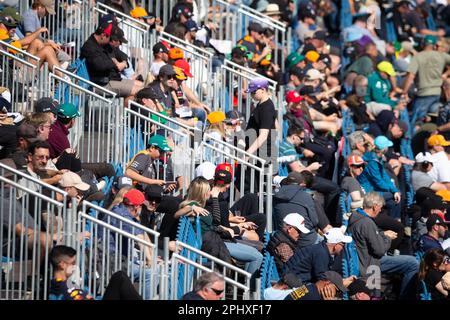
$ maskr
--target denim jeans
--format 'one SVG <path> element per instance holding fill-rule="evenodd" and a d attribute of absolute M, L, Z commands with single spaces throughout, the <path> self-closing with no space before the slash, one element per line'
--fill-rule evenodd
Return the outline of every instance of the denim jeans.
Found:
<path fill-rule="evenodd" d="M 385 204 L 387 209 L 388 209 L 389 216 L 395 219 L 400 219 L 401 217 L 401 201 L 400 203 L 396 203 L 394 199 L 393 194 L 389 192 L 382 192 L 383 196 L 385 200 Z"/>
<path fill-rule="evenodd" d="M 389 256 L 386 255 L 381 258 L 381 273 L 393 273 L 402 274 L 403 276 L 400 293 L 400 297 L 406 293 L 405 290 L 407 286 L 411 280 L 419 271 L 419 264 L 414 256 L 405 255 Z"/>
<path fill-rule="evenodd" d="M 236 259 L 245 262 L 245 271 L 249 272 L 250 274 L 254 274 L 260 267 L 263 259 L 263 255 L 256 249 L 250 246 L 239 243 L 224 242 L 229 251 L 231 256 Z"/>
<path fill-rule="evenodd" d="M 434 95 L 432 96 L 427 96 L 419 97 L 421 96 L 416 96 L 413 103 L 413 110 L 411 118 L 411 123 L 414 124 L 417 122 L 422 121 L 425 116 L 429 113 L 438 113 L 439 109 L 439 95 Z"/>
<path fill-rule="evenodd" d="M 204 109 L 198 108 L 191 108 L 192 112 L 192 116 L 195 117 L 204 124 L 205 124 L 206 118 L 206 111 Z"/>
<path fill-rule="evenodd" d="M 158 273 L 159 268 L 156 266 L 155 274 L 151 272 L 151 269 L 147 267 L 143 267 L 138 263 L 132 261 L 131 266 L 132 275 L 131 273 L 132 282 L 139 282 L 142 278 L 144 281 L 144 292 L 142 296 L 144 300 L 148 300 L 152 298 L 151 295 L 155 295 L 159 280 L 158 276 L 159 272 Z M 154 285 L 155 291 L 151 292 L 152 281 L 158 282 Z M 144 268 L 142 275 L 141 274 L 141 269 Z"/>

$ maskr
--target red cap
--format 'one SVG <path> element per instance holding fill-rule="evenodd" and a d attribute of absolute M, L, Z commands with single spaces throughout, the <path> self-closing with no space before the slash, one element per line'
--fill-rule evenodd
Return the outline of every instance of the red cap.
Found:
<path fill-rule="evenodd" d="M 232 165 L 228 163 L 222 163 L 218 165 L 217 166 L 215 170 L 215 173 L 218 173 L 220 171 L 226 171 L 230 172 L 231 175 L 233 175 Z"/>
<path fill-rule="evenodd" d="M 190 67 L 187 61 L 183 59 L 179 59 L 173 64 L 176 66 L 180 68 L 184 71 L 185 75 L 192 78 L 193 76 L 190 72 Z"/>
<path fill-rule="evenodd" d="M 298 103 L 304 100 L 304 98 L 296 91 L 292 90 L 292 91 L 287 92 L 286 97 L 286 102 L 289 103 Z"/>
<path fill-rule="evenodd" d="M 347 161 L 349 166 L 356 165 L 361 165 L 367 163 L 358 155 L 352 155 L 348 157 Z"/>
<path fill-rule="evenodd" d="M 109 23 L 105 29 L 104 29 L 103 33 L 109 36 L 111 36 L 113 24 L 111 22 L 110 25 Z"/>
<path fill-rule="evenodd" d="M 136 189 L 131 189 L 124 195 L 124 199 L 127 199 L 129 204 L 132 205 L 141 205 L 144 203 L 145 199 L 145 198 L 144 194 L 140 191 Z"/>

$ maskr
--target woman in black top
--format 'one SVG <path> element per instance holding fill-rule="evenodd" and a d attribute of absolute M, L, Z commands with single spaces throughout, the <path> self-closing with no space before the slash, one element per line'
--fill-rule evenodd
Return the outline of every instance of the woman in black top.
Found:
<path fill-rule="evenodd" d="M 445 273 L 445 263 L 444 265 L 445 252 L 441 249 L 435 248 L 427 251 L 422 260 L 420 264 L 420 269 L 418 277 L 420 281 L 424 281 L 426 286 L 427 290 L 431 295 L 432 300 L 440 300 L 449 298 L 449 292 L 445 290 L 442 284 L 441 280 Z"/>

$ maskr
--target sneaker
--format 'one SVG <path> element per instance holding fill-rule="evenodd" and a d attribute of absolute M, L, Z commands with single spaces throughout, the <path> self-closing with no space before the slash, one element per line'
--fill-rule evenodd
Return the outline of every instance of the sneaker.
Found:
<path fill-rule="evenodd" d="M 106 186 L 106 182 L 103 180 L 100 181 L 100 182 L 96 184 L 97 188 L 99 191 L 103 190 Z"/>

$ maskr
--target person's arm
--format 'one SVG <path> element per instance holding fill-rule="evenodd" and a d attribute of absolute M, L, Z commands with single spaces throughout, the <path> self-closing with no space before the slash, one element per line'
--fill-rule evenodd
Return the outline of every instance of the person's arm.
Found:
<path fill-rule="evenodd" d="M 408 72 L 407 76 L 404 82 L 403 89 L 403 94 L 406 95 L 407 95 L 409 90 L 411 86 L 414 81 L 415 75 L 414 73 Z"/>
<path fill-rule="evenodd" d="M 151 266 L 153 263 L 153 254 L 151 250 L 150 251 L 150 247 L 139 242 L 139 247 L 142 252 L 144 252 L 145 257 L 146 261 L 146 265 Z M 152 243 L 149 237 L 146 232 L 144 232 L 142 233 L 137 235 L 138 238 L 150 243 Z"/>
<path fill-rule="evenodd" d="M 184 215 L 191 216 L 195 216 L 199 215 L 201 216 L 205 216 L 209 215 L 209 211 L 201 207 L 196 205 L 193 205 L 191 206 L 188 205 L 181 208 L 175 213 L 174 218 L 177 219 Z"/>
<path fill-rule="evenodd" d="M 82 52 L 81 56 L 86 59 L 86 60 L 88 67 L 98 72 L 105 72 L 109 71 L 113 69 L 117 69 L 117 67 L 113 60 L 105 54 L 103 54 L 99 51 L 88 48 L 89 49 L 82 50 Z"/>
<path fill-rule="evenodd" d="M 443 281 L 441 281 L 437 283 L 435 287 L 440 293 L 446 297 L 448 296 L 448 291 L 444 289 L 442 282 Z"/>
<path fill-rule="evenodd" d="M 247 151 L 247 152 L 252 154 L 256 152 L 266 141 L 268 137 L 269 133 L 269 129 L 260 129 L 259 132 L 259 134 L 257 138 L 249 148 Z"/>
<path fill-rule="evenodd" d="M 434 191 L 445 190 L 447 189 L 445 184 L 439 183 L 440 182 L 435 182 L 431 184 L 429 188 L 433 190 Z"/>
<path fill-rule="evenodd" d="M 377 166 L 368 164 L 370 165 L 367 165 L 364 171 L 366 176 L 372 185 L 373 186 L 380 191 L 390 192 L 394 193 L 398 192 L 397 188 L 396 188 L 390 180 L 390 179 L 387 181 L 383 178 L 387 176 L 387 174 L 383 174 L 379 172 Z"/>
<path fill-rule="evenodd" d="M 447 123 L 442 125 L 437 128 L 438 131 L 441 132 L 445 132 L 450 131 L 450 122 Z"/>
<path fill-rule="evenodd" d="M 182 89 L 190 103 L 195 104 L 193 105 L 201 106 L 202 104 L 198 97 L 195 94 L 187 85 L 184 81 L 182 84 Z"/>
<path fill-rule="evenodd" d="M 140 183 L 151 184 L 164 185 L 165 181 L 163 180 L 153 179 L 142 176 L 142 175 L 130 168 L 127 168 L 125 172 L 125 176 L 129 177 L 131 179 Z"/>
<path fill-rule="evenodd" d="M 381 258 L 387 251 L 390 247 L 391 243 L 390 239 L 380 232 L 378 230 L 374 222 L 371 223 L 367 222 L 362 226 L 363 230 L 362 231 L 364 234 L 368 248 L 369 253 L 376 258 Z"/>
<path fill-rule="evenodd" d="M 43 27 L 39 29 L 32 33 L 30 33 L 23 38 L 18 40 L 22 47 L 26 47 L 31 44 L 31 42 L 38 38 L 39 38 L 40 34 L 43 33 L 48 32 L 48 29 L 45 27 Z"/>

